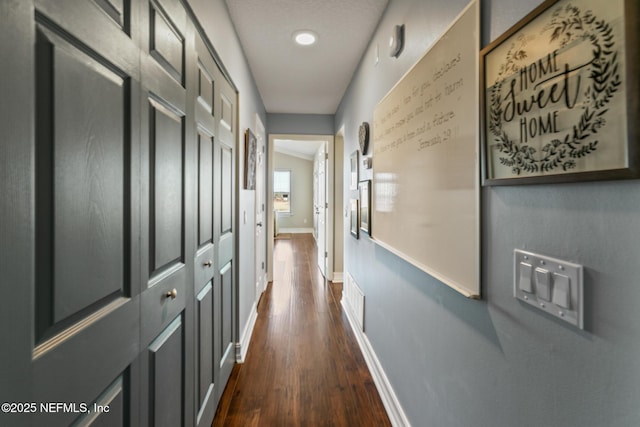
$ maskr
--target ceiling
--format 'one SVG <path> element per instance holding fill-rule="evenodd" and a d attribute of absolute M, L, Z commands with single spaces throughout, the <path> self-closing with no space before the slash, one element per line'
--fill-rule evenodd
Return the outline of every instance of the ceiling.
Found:
<path fill-rule="evenodd" d="M 238 35 L 266 109 L 269 113 L 334 114 L 389 0 L 225 0 L 234 26 Z M 293 33 L 300 29 L 311 30 L 319 36 L 317 42 L 311 46 L 299 46 L 293 40 Z"/>
<path fill-rule="evenodd" d="M 308 160 L 313 160 L 318 150 L 325 141 L 300 140 L 274 139 L 274 151 Z"/>

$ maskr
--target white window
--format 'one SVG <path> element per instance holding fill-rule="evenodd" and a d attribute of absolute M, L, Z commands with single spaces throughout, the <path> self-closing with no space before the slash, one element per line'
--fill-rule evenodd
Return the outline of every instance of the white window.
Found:
<path fill-rule="evenodd" d="M 279 212 L 287 213 L 291 213 L 291 170 L 274 170 L 274 192 L 273 196 L 274 202 L 274 209 Z"/>

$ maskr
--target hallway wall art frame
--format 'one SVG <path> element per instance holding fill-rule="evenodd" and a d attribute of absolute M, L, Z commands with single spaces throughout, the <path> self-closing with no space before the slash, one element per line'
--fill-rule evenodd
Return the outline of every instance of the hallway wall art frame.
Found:
<path fill-rule="evenodd" d="M 640 9 L 636 0 L 550 0 L 543 3 L 481 51 L 481 123 L 484 153 L 484 185 L 532 184 L 632 178 L 640 177 L 640 150 L 638 146 L 638 76 L 640 69 L 638 56 Z"/>
<path fill-rule="evenodd" d="M 350 221 L 350 234 L 357 239 L 359 239 L 360 218 L 359 217 L 359 200 L 354 198 L 350 199 L 349 217 Z"/>
<path fill-rule="evenodd" d="M 371 180 L 364 180 L 359 183 L 359 199 L 360 203 L 359 207 L 360 217 L 360 230 L 365 233 L 371 235 Z"/>
<path fill-rule="evenodd" d="M 247 129 L 245 133 L 245 173 L 244 188 L 248 190 L 255 190 L 256 176 L 257 139 L 250 129 Z"/>
<path fill-rule="evenodd" d="M 359 151 L 357 150 L 351 154 L 350 159 L 350 190 L 358 190 L 359 174 Z"/>

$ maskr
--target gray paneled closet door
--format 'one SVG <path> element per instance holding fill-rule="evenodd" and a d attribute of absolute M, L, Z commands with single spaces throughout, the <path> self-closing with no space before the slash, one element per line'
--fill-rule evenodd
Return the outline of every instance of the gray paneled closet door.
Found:
<path fill-rule="evenodd" d="M 221 73 L 205 43 L 200 38 L 183 3 L 177 0 L 7 0 L 0 2 L 2 94 L 6 96 L 0 121 L 7 137 L 1 147 L 0 259 L 3 294 L 13 296 L 2 309 L 0 365 L 2 401 L 38 402 L 38 410 L 29 415 L 0 415 L 0 425 L 77 425 L 184 426 L 210 424 L 235 359 L 234 333 L 235 297 L 234 261 L 236 130 L 237 94 Z M 66 402 L 65 408 L 43 412 L 40 402 Z M 109 408 L 109 412 L 90 412 L 94 404 Z"/>
<path fill-rule="evenodd" d="M 195 144 L 189 108 L 191 104 L 187 64 L 193 53 L 194 32 L 186 11 L 180 2 L 172 0 L 140 1 L 142 94 L 141 99 L 141 165 L 141 283 L 141 389 L 150 391 L 140 395 L 141 425 L 156 426 L 170 426 L 191 425 L 194 417 L 193 400 L 193 289 L 189 284 L 193 281 L 194 213 L 195 198 L 194 177 Z"/>
<path fill-rule="evenodd" d="M 234 231 L 235 206 L 236 120 L 237 111 L 235 91 L 225 79 L 216 64 L 205 42 L 197 35 L 195 71 L 196 91 L 195 114 L 196 119 L 198 179 L 197 245 L 194 265 L 195 271 L 194 291 L 196 296 L 196 347 L 197 351 L 196 370 L 197 425 L 205 425 L 214 413 L 235 362 L 234 325 L 235 304 L 234 281 L 235 238 Z"/>
<path fill-rule="evenodd" d="M 196 319 L 196 397 L 197 425 L 208 425 L 214 416 L 217 403 L 215 399 L 215 388 L 217 384 L 217 368 L 214 358 L 214 347 L 216 339 L 214 332 L 214 324 L 215 308 L 218 301 L 219 279 L 217 273 L 217 260 L 215 256 L 217 249 L 217 237 L 214 232 L 219 222 L 220 215 L 219 204 L 214 201 L 214 164 L 216 160 L 216 125 L 214 105 L 214 87 L 221 83 L 218 69 L 205 44 L 200 37 L 196 37 L 196 51 L 195 78 L 197 82 L 195 109 L 197 150 L 197 190 L 198 194 L 196 255 L 194 262 L 195 277 L 194 284 Z"/>
<path fill-rule="evenodd" d="M 34 425 L 66 425 L 74 421 L 85 423 L 99 419 L 115 425 L 129 424 L 135 415 L 136 397 L 131 392 L 137 376 L 133 362 L 139 352 L 140 308 L 139 186 L 141 141 L 138 101 L 140 92 L 139 48 L 136 44 L 138 12 L 122 3 L 44 0 L 36 2 L 32 22 L 35 39 L 33 47 L 35 78 L 35 139 L 32 175 L 35 183 L 34 289 L 31 299 L 33 306 L 30 327 L 34 339 L 31 357 L 32 398 L 34 402 L 58 402 L 70 404 L 71 408 L 47 412 L 38 407 L 32 421 Z M 83 414 L 83 405 L 96 403 L 114 409 L 106 413 Z"/>
<path fill-rule="evenodd" d="M 218 203 L 219 222 L 215 222 L 214 234 L 217 244 L 217 263 L 218 285 L 217 302 L 214 306 L 214 356 L 219 374 L 214 376 L 218 379 L 217 384 L 215 402 L 219 401 L 235 361 L 235 347 L 234 340 L 236 335 L 234 317 L 237 297 L 235 293 L 236 288 L 235 241 L 235 218 L 236 170 L 237 112 L 236 93 L 227 81 L 219 78 L 220 84 L 216 85 L 214 92 L 214 101 L 217 107 L 216 121 L 217 125 L 214 160 L 214 203 Z"/>

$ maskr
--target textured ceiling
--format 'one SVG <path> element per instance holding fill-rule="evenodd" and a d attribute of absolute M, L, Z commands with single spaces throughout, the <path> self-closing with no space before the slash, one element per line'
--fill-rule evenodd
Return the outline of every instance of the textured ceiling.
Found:
<path fill-rule="evenodd" d="M 274 139 L 274 150 L 281 153 L 309 160 L 313 160 L 317 152 L 324 141 L 295 140 Z"/>
<path fill-rule="evenodd" d="M 354 72 L 389 0 L 225 0 L 231 17 L 267 111 L 273 113 L 334 114 Z M 294 32 L 301 29 L 313 30 L 318 36 L 318 41 L 312 46 L 299 46 L 294 43 L 292 36 Z"/>

